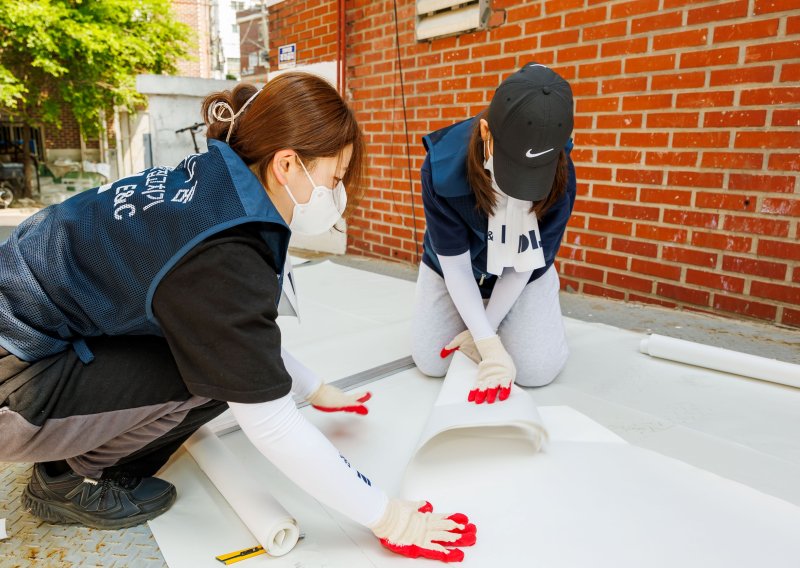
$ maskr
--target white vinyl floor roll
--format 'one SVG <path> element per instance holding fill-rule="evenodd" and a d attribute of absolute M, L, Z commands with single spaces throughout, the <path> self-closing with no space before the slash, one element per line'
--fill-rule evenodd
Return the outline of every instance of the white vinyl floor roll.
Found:
<path fill-rule="evenodd" d="M 654 334 L 641 340 L 640 351 L 649 355 L 682 363 L 785 385 L 800 388 L 800 365 L 793 364 L 777 360 L 679 339 Z"/>
<path fill-rule="evenodd" d="M 283 556 L 293 549 L 299 538 L 299 530 L 297 522 L 275 498 L 268 492 L 263 483 L 257 483 L 248 470 L 219 439 L 213 431 L 203 426 L 185 442 L 185 446 L 200 468 L 204 472 L 259 543 L 272 556 Z"/>

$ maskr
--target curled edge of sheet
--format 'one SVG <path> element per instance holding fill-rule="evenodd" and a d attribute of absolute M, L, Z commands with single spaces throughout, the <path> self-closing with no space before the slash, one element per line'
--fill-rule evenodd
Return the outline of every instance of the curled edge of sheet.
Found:
<path fill-rule="evenodd" d="M 477 367 L 474 363 L 461 353 L 455 353 L 441 389 L 416 448 L 415 454 L 441 434 L 458 430 L 467 431 L 471 429 L 507 427 L 519 430 L 531 440 L 533 453 L 539 452 L 548 440 L 547 430 L 539 414 L 533 398 L 520 388 L 512 384 L 511 396 L 506 401 L 479 405 L 467 401 L 467 394 L 472 387 Z"/>

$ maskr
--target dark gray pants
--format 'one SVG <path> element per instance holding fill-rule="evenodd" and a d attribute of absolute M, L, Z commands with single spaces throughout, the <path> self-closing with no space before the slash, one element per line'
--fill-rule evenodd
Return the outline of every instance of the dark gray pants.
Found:
<path fill-rule="evenodd" d="M 187 391 L 165 339 L 149 336 L 97 337 L 87 341 L 95 356 L 93 363 L 84 365 L 71 350 L 31 364 L 24 362 L 0 349 L 0 462 L 42 462 L 64 460 L 79 475 L 96 478 L 117 471 L 139 476 L 152 476 L 195 430 L 227 409 L 226 403 L 192 395 Z"/>

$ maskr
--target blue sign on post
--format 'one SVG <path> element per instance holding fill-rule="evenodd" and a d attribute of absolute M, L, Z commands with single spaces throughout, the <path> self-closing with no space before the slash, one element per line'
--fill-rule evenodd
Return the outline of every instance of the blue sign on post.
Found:
<path fill-rule="evenodd" d="M 278 69 L 294 68 L 296 64 L 296 42 L 291 44 L 285 45 L 279 47 L 279 54 Z"/>

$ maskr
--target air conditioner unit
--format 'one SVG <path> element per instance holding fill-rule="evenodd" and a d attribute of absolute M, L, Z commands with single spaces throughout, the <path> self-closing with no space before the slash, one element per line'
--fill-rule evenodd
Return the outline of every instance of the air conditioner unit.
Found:
<path fill-rule="evenodd" d="M 488 22 L 490 13 L 488 0 L 416 0 L 416 40 L 423 40 L 452 35 L 485 28 Z"/>

